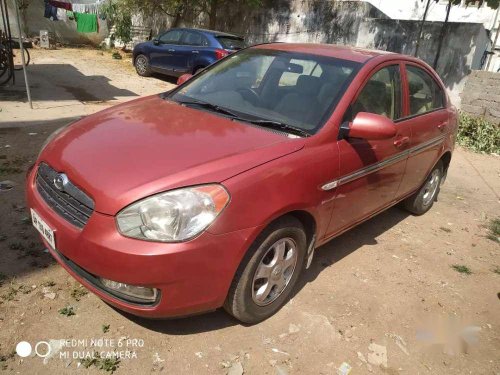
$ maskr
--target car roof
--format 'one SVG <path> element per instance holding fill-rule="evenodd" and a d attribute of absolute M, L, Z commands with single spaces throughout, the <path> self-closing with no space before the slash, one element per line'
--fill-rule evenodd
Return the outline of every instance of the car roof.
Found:
<path fill-rule="evenodd" d="M 361 48 L 329 44 L 299 43 L 271 43 L 256 45 L 250 48 L 267 49 L 300 53 L 325 56 L 331 57 L 363 63 L 375 57 L 390 55 L 394 58 L 399 58 L 404 56 L 402 55 L 386 51 L 365 49 Z"/>
<path fill-rule="evenodd" d="M 230 37 L 235 38 L 243 38 L 237 35 L 213 30 L 197 28 L 173 28 L 179 30 L 196 31 L 213 35 L 214 36 Z"/>

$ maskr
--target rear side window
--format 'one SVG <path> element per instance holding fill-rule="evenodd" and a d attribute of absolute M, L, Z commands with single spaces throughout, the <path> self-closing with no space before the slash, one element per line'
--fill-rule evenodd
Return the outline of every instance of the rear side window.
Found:
<path fill-rule="evenodd" d="M 367 112 L 385 116 L 395 121 L 401 117 L 401 85 L 399 65 L 393 65 L 381 69 L 372 75 L 358 96 L 352 107 L 352 119 L 360 112 Z"/>
<path fill-rule="evenodd" d="M 238 50 L 243 48 L 246 47 L 245 44 L 244 40 L 242 38 L 223 36 L 216 36 L 217 39 L 221 45 L 224 49 L 234 50 Z"/>
<path fill-rule="evenodd" d="M 182 30 L 172 30 L 167 32 L 160 36 L 159 41 L 160 43 L 165 44 L 180 44 L 180 42 L 183 32 Z"/>
<path fill-rule="evenodd" d="M 184 34 L 183 42 L 187 45 L 198 46 L 207 46 L 208 42 L 206 38 L 201 34 L 196 32 L 186 31 Z"/>
<path fill-rule="evenodd" d="M 428 112 L 444 107 L 444 93 L 443 91 L 432 77 L 424 70 L 414 66 L 408 65 L 406 66 L 409 89 L 410 115 L 416 115 Z"/>

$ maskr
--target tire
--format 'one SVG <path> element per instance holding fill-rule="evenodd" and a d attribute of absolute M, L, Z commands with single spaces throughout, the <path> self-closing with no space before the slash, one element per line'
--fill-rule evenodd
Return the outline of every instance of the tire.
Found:
<path fill-rule="evenodd" d="M 265 320 L 277 312 L 288 300 L 292 291 L 305 264 L 307 245 L 306 235 L 302 224 L 296 219 L 292 217 L 285 217 L 273 223 L 260 234 L 251 246 L 239 267 L 234 278 L 224 305 L 224 309 L 237 319 L 245 323 L 253 324 Z"/>
<path fill-rule="evenodd" d="M 30 55 L 29 51 L 25 48 L 26 49 L 23 49 L 25 57 L 25 65 L 28 66 L 30 62 Z M 22 62 L 21 58 L 18 58 L 17 64 L 15 64 L 14 70 L 18 71 L 23 70 Z M 19 50 L 19 53 L 21 53 L 21 50 Z"/>
<path fill-rule="evenodd" d="M 151 69 L 149 64 L 149 60 L 145 55 L 141 54 L 140 54 L 134 59 L 134 64 L 136 71 L 140 76 L 147 77 L 151 75 Z"/>
<path fill-rule="evenodd" d="M 429 174 L 421 188 L 413 195 L 403 201 L 403 207 L 414 215 L 421 215 L 427 212 L 433 205 L 437 198 L 440 191 L 440 187 L 443 177 L 444 170 L 442 161 L 440 160 L 434 167 Z"/>

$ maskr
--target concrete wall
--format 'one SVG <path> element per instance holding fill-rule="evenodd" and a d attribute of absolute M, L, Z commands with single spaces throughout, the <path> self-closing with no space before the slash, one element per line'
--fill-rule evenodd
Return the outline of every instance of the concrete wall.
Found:
<path fill-rule="evenodd" d="M 48 30 L 51 36 L 53 36 L 56 42 L 67 44 L 92 44 L 97 45 L 104 40 L 108 33 L 108 29 L 106 21 L 99 20 L 99 33 L 78 33 L 76 30 L 76 22 L 68 20 L 67 22 L 61 21 L 52 21 L 44 17 L 44 0 L 32 0 L 29 5 L 21 14 L 23 29 L 23 34 L 30 37 L 39 35 L 40 30 Z M 14 4 L 12 0 L 8 0 L 10 20 L 12 33 L 16 37 L 18 33 L 17 22 L 14 11 L 15 12 Z M 91 3 L 96 1 L 86 0 L 79 0 L 78 3 Z"/>
<path fill-rule="evenodd" d="M 490 121 L 500 125 L 500 73 L 487 72 L 483 71 L 473 71 L 469 76 L 466 81 L 464 89 L 461 95 L 462 99 L 462 110 L 474 116 L 484 116 Z"/>

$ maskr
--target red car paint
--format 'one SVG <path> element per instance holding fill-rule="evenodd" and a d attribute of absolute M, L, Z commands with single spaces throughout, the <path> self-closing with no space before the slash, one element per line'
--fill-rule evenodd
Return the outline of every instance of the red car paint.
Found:
<path fill-rule="evenodd" d="M 316 236 L 316 247 L 407 197 L 419 188 L 434 165 L 442 158 L 449 163 L 455 140 L 457 113 L 447 97 L 445 107 L 423 115 L 410 116 L 405 64 L 417 65 L 429 73 L 444 91 L 442 82 L 433 70 L 420 60 L 408 56 L 327 45 L 297 44 L 270 44 L 257 47 L 335 57 L 364 64 L 349 86 L 331 116 L 317 134 L 306 138 L 291 138 L 251 126 L 245 126 L 217 115 L 182 106 L 155 96 L 146 97 L 105 110 L 81 120 L 57 135 L 42 152 L 36 164 L 44 161 L 57 171 L 64 172 L 74 184 L 95 200 L 95 210 L 83 229 L 76 228 L 54 212 L 44 201 L 35 187 L 36 167 L 27 176 L 27 202 L 55 231 L 57 250 L 49 249 L 60 264 L 80 282 L 110 304 L 134 314 L 149 317 L 179 316 L 215 309 L 222 306 L 235 273 L 246 251 L 265 226 L 282 215 L 293 213 L 313 230 Z M 159 192 L 204 183 L 221 183 L 231 195 L 231 201 L 212 225 L 199 236 L 186 242 L 174 243 L 147 242 L 122 236 L 117 229 L 114 217 L 121 209 L 138 200 Z M 403 119 L 396 123 L 394 137 L 367 141 L 362 139 L 338 139 L 343 115 L 371 75 L 383 66 L 399 64 L 402 72 L 403 98 Z M 68 260 L 91 274 L 129 284 L 161 289 L 161 299 L 153 306 L 140 306 L 124 302 L 99 289 L 71 267 Z M 355 174 L 362 169 L 402 154 L 407 156 L 394 163 L 357 178 Z M 363 129 L 379 122 L 376 115 L 365 114 L 360 125 Z M 384 129 L 391 132 L 386 123 Z"/>

